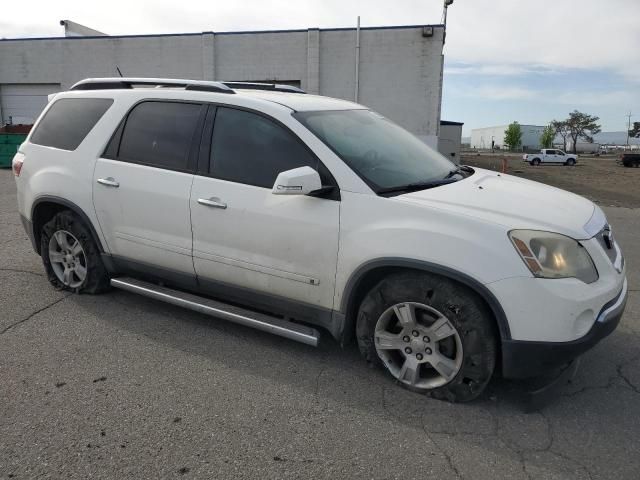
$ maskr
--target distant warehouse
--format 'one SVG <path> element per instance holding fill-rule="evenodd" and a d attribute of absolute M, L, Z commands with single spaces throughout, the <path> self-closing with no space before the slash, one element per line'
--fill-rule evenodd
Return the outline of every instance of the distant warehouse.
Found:
<path fill-rule="evenodd" d="M 504 138 L 508 125 L 489 127 L 473 129 L 471 133 L 471 148 L 482 149 L 493 149 L 491 148 L 501 149 L 505 148 Z M 537 149 L 542 148 L 540 138 L 545 127 L 533 125 L 521 125 L 522 135 L 521 145 L 524 150 Z"/>
<path fill-rule="evenodd" d="M 359 35 L 355 28 L 315 29 L 270 31 L 111 36 L 89 29 L 77 29 L 73 36 L 48 38 L 0 39 L 0 124 L 32 124 L 47 103 L 47 94 L 67 89 L 76 82 L 86 77 L 113 77 L 118 75 L 118 68 L 127 77 L 158 77 L 282 83 L 301 87 L 309 93 L 325 95 L 360 102 L 379 112 L 408 129 L 433 147 L 437 147 L 440 124 L 444 29 L 443 25 L 374 27 L 361 28 Z"/>

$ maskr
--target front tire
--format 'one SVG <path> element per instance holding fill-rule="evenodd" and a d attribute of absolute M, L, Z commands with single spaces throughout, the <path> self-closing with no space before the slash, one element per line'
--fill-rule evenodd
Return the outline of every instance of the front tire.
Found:
<path fill-rule="evenodd" d="M 58 289 L 73 291 L 77 293 L 101 293 L 110 290 L 110 280 L 101 258 L 100 253 L 89 230 L 79 217 L 69 211 L 63 211 L 58 213 L 42 227 L 40 243 L 42 261 L 50 283 Z"/>
<path fill-rule="evenodd" d="M 393 274 L 381 281 L 367 294 L 359 309 L 356 328 L 359 349 L 367 361 L 385 369 L 405 388 L 451 402 L 464 402 L 473 400 L 481 394 L 492 376 L 496 361 L 496 338 L 493 320 L 484 302 L 470 289 L 445 277 L 414 272 Z"/>
<path fill-rule="evenodd" d="M 574 166 L 576 163 L 575 159 L 568 159 L 565 163 L 565 165 L 570 166 Z"/>

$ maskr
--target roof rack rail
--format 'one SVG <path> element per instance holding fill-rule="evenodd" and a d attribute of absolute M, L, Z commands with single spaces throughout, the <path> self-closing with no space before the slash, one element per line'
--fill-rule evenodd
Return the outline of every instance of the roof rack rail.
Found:
<path fill-rule="evenodd" d="M 284 92 L 293 93 L 306 94 L 306 91 L 298 87 L 283 84 L 269 83 L 250 82 L 230 81 L 224 81 L 223 84 L 233 89 L 244 89 L 263 90 Z"/>
<path fill-rule="evenodd" d="M 111 78 L 91 78 L 82 80 L 73 85 L 69 90 L 90 90 L 113 89 L 130 89 L 136 86 L 175 87 L 182 87 L 186 90 L 206 91 L 231 94 L 235 93 L 233 89 L 221 82 L 178 79 L 154 78 L 140 78 L 115 77 Z"/>

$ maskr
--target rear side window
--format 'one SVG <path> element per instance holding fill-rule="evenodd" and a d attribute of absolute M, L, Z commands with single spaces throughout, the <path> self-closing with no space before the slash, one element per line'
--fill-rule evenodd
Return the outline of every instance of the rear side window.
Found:
<path fill-rule="evenodd" d="M 74 98 L 58 99 L 49 109 L 41 120 L 30 138 L 30 143 L 72 151 L 76 149 L 112 104 L 113 99 Z"/>
<path fill-rule="evenodd" d="M 309 166 L 317 170 L 319 162 L 292 133 L 276 123 L 260 115 L 245 111 L 228 108 L 219 107 L 215 118 L 211 152 L 212 158 L 211 174 L 217 178 L 272 189 L 278 174 L 284 171 L 304 166 Z"/>
<path fill-rule="evenodd" d="M 187 170 L 189 152 L 196 129 L 202 106 L 198 104 L 171 102 L 158 102 L 154 101 L 138 104 L 128 115 L 122 134 L 118 155 L 118 159 L 172 170 Z"/>

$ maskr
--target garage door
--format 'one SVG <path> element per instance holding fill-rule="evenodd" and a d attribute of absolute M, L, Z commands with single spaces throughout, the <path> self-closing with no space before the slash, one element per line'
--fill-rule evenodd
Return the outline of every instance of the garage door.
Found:
<path fill-rule="evenodd" d="M 58 92 L 62 89 L 59 84 L 2 84 L 0 87 L 0 106 L 1 124 L 33 124 L 48 102 L 47 95 Z"/>

